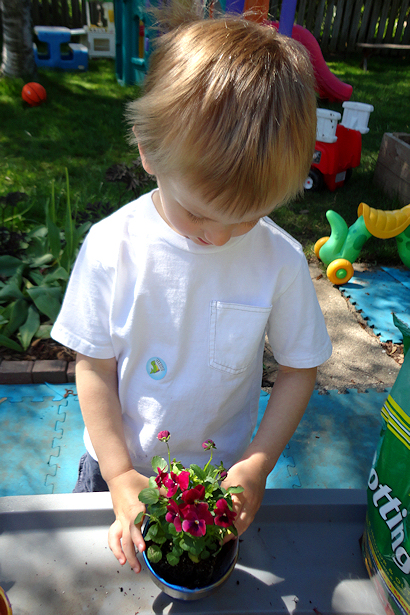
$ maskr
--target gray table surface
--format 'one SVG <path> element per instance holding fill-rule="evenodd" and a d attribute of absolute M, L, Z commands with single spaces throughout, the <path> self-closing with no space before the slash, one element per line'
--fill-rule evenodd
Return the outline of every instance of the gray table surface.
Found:
<path fill-rule="evenodd" d="M 324 615 L 329 614 L 384 615 L 384 611 L 376 597 L 362 560 L 359 541 L 363 531 L 366 508 L 366 495 L 364 491 L 348 490 L 268 490 L 261 508 L 251 527 L 241 538 L 238 564 L 228 582 L 214 595 L 198 602 L 183 603 L 173 600 L 162 593 L 149 578 L 145 568 L 136 576 L 127 565 L 121 568 L 107 546 L 107 530 L 113 519 L 110 495 L 106 493 L 26 496 L 0 498 L 0 584 L 8 594 L 15 615 L 77 615 L 85 613 L 104 615 L 144 615 L 149 613 L 196 614 L 295 614 Z"/>

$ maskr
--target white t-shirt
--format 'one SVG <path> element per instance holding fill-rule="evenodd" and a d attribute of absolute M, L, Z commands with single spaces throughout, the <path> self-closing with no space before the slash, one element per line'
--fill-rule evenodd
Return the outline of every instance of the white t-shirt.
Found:
<path fill-rule="evenodd" d="M 84 355 L 102 359 L 115 357 L 118 364 L 119 394 L 127 443 L 135 470 L 152 475 L 151 459 L 154 454 L 166 455 L 166 446 L 157 440 L 158 431 L 171 431 L 170 454 L 185 464 L 206 462 L 210 454 L 202 450 L 202 442 L 209 438 L 215 441 L 214 461 L 229 467 L 239 458 L 248 445 L 256 423 L 261 382 L 265 330 L 276 360 L 286 366 L 308 368 L 320 365 L 331 356 L 331 345 L 303 253 L 299 244 L 268 218 L 264 218 L 247 234 L 234 238 L 222 247 L 198 245 L 173 231 L 155 210 L 151 193 L 142 196 L 92 227 L 82 247 L 69 282 L 62 308 L 52 332 L 52 338 Z M 86 430 L 84 442 L 91 455 L 97 458 Z"/>

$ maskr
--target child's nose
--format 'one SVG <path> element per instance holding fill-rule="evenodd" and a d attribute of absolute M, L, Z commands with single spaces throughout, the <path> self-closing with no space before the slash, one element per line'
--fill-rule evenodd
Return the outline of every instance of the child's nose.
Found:
<path fill-rule="evenodd" d="M 206 240 L 216 246 L 221 246 L 228 242 L 232 235 L 232 227 L 220 227 L 218 228 L 214 228 L 207 231 L 206 230 L 205 237 Z"/>

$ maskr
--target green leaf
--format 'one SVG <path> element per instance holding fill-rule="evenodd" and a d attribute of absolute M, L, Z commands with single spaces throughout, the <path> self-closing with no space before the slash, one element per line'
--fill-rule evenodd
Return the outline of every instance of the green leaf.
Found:
<path fill-rule="evenodd" d="M 41 339 L 46 339 L 50 338 L 50 333 L 53 326 L 52 324 L 42 324 L 38 329 L 35 337 Z"/>
<path fill-rule="evenodd" d="M 168 465 L 165 459 L 159 456 L 154 456 L 151 463 L 153 468 L 154 472 L 157 472 L 157 468 L 160 468 L 162 472 L 163 471 L 168 471 Z"/>
<path fill-rule="evenodd" d="M 54 323 L 61 309 L 62 293 L 59 287 L 54 287 L 38 286 L 27 290 L 27 292 L 41 314 L 45 314 Z"/>
<path fill-rule="evenodd" d="M 62 246 L 60 238 L 60 230 L 54 222 L 49 216 L 46 216 L 46 223 L 48 231 L 48 238 L 49 248 L 53 256 L 56 261 L 58 259 L 62 250 Z"/>
<path fill-rule="evenodd" d="M 185 551 L 189 551 L 191 547 L 186 543 L 185 539 L 182 539 L 180 542 L 180 547 Z"/>
<path fill-rule="evenodd" d="M 195 464 L 191 464 L 190 468 L 194 471 L 196 476 L 200 479 L 201 482 L 205 479 L 206 475 L 206 474 L 202 468 Z"/>
<path fill-rule="evenodd" d="M 155 563 L 159 562 L 162 558 L 162 553 L 161 549 L 158 545 L 154 544 L 149 546 L 147 552 L 147 556 L 150 561 L 150 562 Z"/>
<path fill-rule="evenodd" d="M 24 267 L 24 262 L 12 256 L 6 255 L 4 256 L 0 256 L 0 272 L 1 276 L 8 278 L 15 274 L 19 268 L 23 265 Z"/>
<path fill-rule="evenodd" d="M 47 227 L 43 224 L 33 229 L 27 234 L 27 238 L 30 239 L 35 239 L 33 238 L 40 239 L 44 239 L 47 235 Z M 44 245 L 43 243 L 40 245 Z"/>
<path fill-rule="evenodd" d="M 3 346 L 19 352 L 23 352 L 23 349 L 20 344 L 8 338 L 7 336 L 0 334 L 0 346 Z"/>
<path fill-rule="evenodd" d="M 145 514 L 142 510 L 137 516 L 135 520 L 134 519 L 134 524 L 138 525 L 139 524 L 143 521 Z"/>
<path fill-rule="evenodd" d="M 180 546 L 183 550 L 187 551 L 193 555 L 198 556 L 204 548 L 204 541 L 200 538 L 195 538 L 188 534 L 185 534 L 183 539 L 180 542 Z"/>
<path fill-rule="evenodd" d="M 69 273 L 62 267 L 58 267 L 58 268 L 45 276 L 44 275 L 43 282 L 45 284 L 49 284 L 50 282 L 62 280 L 67 281 L 69 277 Z"/>
<path fill-rule="evenodd" d="M 159 490 L 157 489 L 149 488 L 145 488 L 140 492 L 138 497 L 141 502 L 147 505 L 151 505 L 157 503 L 159 499 Z"/>
<path fill-rule="evenodd" d="M 227 493 L 234 494 L 242 493 L 244 490 L 245 489 L 241 486 L 232 486 L 227 489 Z"/>
<path fill-rule="evenodd" d="M 79 241 L 82 237 L 82 236 L 86 234 L 92 225 L 91 222 L 86 222 L 76 229 L 77 237 L 77 241 Z"/>
<path fill-rule="evenodd" d="M 36 235 L 32 236 L 29 240 L 29 245 L 25 252 L 25 256 L 31 261 L 35 259 L 40 257 L 49 252 L 46 239 L 40 235 Z M 45 234 L 48 232 L 44 226 Z"/>
<path fill-rule="evenodd" d="M 199 563 L 199 557 L 195 554 L 190 552 L 189 551 L 188 556 L 191 560 L 191 561 L 195 563 Z"/>
<path fill-rule="evenodd" d="M 71 262 L 73 258 L 75 249 L 74 242 L 75 244 L 74 235 L 74 223 L 72 217 L 70 198 L 69 177 L 67 168 L 65 169 L 67 190 L 66 199 L 67 197 L 66 206 L 65 236 L 66 246 L 66 252 L 69 262 Z"/>
<path fill-rule="evenodd" d="M 31 304 L 28 309 L 28 315 L 26 321 L 20 326 L 19 331 L 19 338 L 25 351 L 29 346 L 40 325 L 40 317 L 38 312 L 36 308 Z"/>
<path fill-rule="evenodd" d="M 29 277 L 32 283 L 32 284 L 28 283 L 26 284 L 27 288 L 31 288 L 34 286 L 39 286 L 43 284 L 44 280 L 44 276 L 37 270 L 34 270 L 30 272 Z"/>
<path fill-rule="evenodd" d="M 145 536 L 145 540 L 148 541 L 152 540 L 155 541 L 155 539 L 158 533 L 158 526 L 156 523 L 152 523 L 149 527 L 147 532 Z"/>
<path fill-rule="evenodd" d="M 54 261 L 54 256 L 50 253 L 45 253 L 33 258 L 30 263 L 30 267 L 33 268 L 39 268 L 44 266 Z"/>
<path fill-rule="evenodd" d="M 168 562 L 171 566 L 175 566 L 179 564 L 180 557 L 173 552 L 169 552 L 171 553 L 167 553 L 166 557 Z"/>
<path fill-rule="evenodd" d="M 12 279 L 6 283 L 0 290 L 0 301 L 2 303 L 24 298 L 24 296 L 20 289 L 18 284 Z"/>
<path fill-rule="evenodd" d="M 18 330 L 21 325 L 26 321 L 28 314 L 28 303 L 23 299 L 19 299 L 12 304 L 9 319 L 9 321 L 2 331 L 3 335 L 9 338 L 14 332 Z"/>

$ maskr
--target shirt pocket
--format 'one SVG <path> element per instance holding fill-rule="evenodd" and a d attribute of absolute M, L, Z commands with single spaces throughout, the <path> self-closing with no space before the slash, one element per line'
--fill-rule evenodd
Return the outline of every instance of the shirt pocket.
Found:
<path fill-rule="evenodd" d="M 265 331 L 267 323 L 272 307 L 263 307 L 211 301 L 210 336 L 210 366 L 217 369 L 233 374 L 240 374 L 248 368 L 256 354 Z"/>

